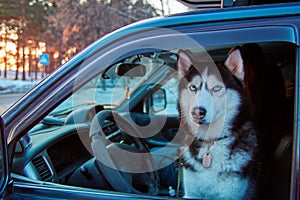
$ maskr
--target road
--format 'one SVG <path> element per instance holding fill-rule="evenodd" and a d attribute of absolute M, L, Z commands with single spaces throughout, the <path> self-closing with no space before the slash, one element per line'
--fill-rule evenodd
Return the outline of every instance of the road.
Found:
<path fill-rule="evenodd" d="M 21 97 L 25 94 L 23 93 L 13 93 L 11 94 L 0 94 L 0 114 L 1 114 L 10 106 L 15 102 Z"/>

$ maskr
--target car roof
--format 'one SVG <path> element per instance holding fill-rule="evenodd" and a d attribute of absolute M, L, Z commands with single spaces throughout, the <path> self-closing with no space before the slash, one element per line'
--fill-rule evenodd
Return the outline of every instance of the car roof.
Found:
<path fill-rule="evenodd" d="M 189 11 L 184 13 L 172 15 L 161 17 L 156 17 L 144 20 L 131 24 L 109 34 L 99 39 L 102 40 L 101 45 L 107 42 L 109 42 L 117 38 L 121 38 L 139 31 L 146 31 L 147 29 L 162 28 L 169 28 L 202 23 L 217 22 L 238 20 L 242 20 L 264 18 L 276 17 L 287 16 L 295 16 L 300 15 L 300 2 L 295 2 L 293 3 L 284 3 L 265 5 L 258 5 L 238 7 L 209 10 L 204 11 L 202 10 Z"/>
<path fill-rule="evenodd" d="M 238 7 L 228 8 L 222 8 L 210 10 L 199 10 L 189 11 L 182 13 L 171 15 L 164 17 L 158 17 L 138 22 L 126 27 L 133 28 L 134 26 L 139 27 L 164 27 L 177 26 L 196 23 L 207 22 L 211 22 L 233 20 L 239 20 L 257 18 L 272 17 L 289 16 L 300 15 L 300 2 L 293 3 L 285 3 L 265 5 L 258 5 Z"/>

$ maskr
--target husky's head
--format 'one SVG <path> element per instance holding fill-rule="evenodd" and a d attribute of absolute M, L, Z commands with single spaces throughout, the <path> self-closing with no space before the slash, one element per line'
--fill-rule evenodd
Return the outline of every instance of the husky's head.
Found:
<path fill-rule="evenodd" d="M 190 51 L 185 51 L 181 50 L 178 54 L 177 68 L 180 75 L 181 76 L 179 84 L 179 104 L 180 116 L 184 123 L 189 129 L 190 133 L 194 135 L 211 139 L 217 138 L 223 132 L 231 127 L 233 118 L 236 116 L 241 101 L 240 92 L 243 88 L 241 83 L 225 68 L 217 66 L 211 59 L 201 58 L 201 54 L 196 54 Z"/>

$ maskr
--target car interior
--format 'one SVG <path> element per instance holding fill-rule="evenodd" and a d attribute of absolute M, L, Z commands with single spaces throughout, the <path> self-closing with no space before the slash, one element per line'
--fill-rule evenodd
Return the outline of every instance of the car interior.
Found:
<path fill-rule="evenodd" d="M 182 136 L 178 130 L 180 125 L 177 106 L 178 96 L 177 92 L 178 77 L 176 66 L 178 49 L 139 53 L 118 61 L 105 69 L 101 74 L 97 74 L 61 104 L 54 109 L 21 138 L 16 146 L 13 165 L 13 173 L 38 181 L 95 189 L 151 195 L 181 197 L 184 193 L 179 177 L 181 168 L 178 150 L 181 146 Z M 263 195 L 277 199 L 288 198 L 289 191 L 292 156 L 294 117 L 294 92 L 296 56 L 296 48 L 293 44 L 286 42 L 259 42 L 268 62 L 269 73 L 265 78 L 270 81 L 270 91 L 277 87 L 272 84 L 277 84 L 283 86 L 284 100 L 279 106 L 275 99 L 267 103 L 275 107 L 265 116 L 274 116 L 277 121 L 271 123 L 264 133 L 261 146 L 263 162 L 262 172 L 264 179 L 260 185 Z M 231 47 L 243 44 L 233 44 L 235 45 L 209 46 L 205 48 L 215 63 L 222 65 Z M 146 160 L 132 160 L 125 152 L 136 153 L 146 153 L 150 155 Z M 274 79 L 275 75 L 270 72 L 274 70 L 279 72 L 280 79 Z M 136 173 L 127 169 L 136 167 Z M 105 164 L 104 160 L 113 165 Z M 144 169 L 139 172 L 138 168 Z"/>

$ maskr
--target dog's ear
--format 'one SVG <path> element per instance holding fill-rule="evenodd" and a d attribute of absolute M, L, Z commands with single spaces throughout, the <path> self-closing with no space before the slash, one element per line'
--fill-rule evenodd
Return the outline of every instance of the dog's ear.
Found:
<path fill-rule="evenodd" d="M 238 48 L 231 50 L 228 55 L 226 60 L 225 60 L 224 64 L 234 76 L 236 76 L 243 84 L 244 82 L 244 67 L 243 60 L 240 49 Z"/>
<path fill-rule="evenodd" d="M 180 50 L 178 53 L 177 65 L 177 69 L 180 74 L 184 76 L 188 71 L 192 64 L 190 57 L 188 54 L 188 52 L 183 50 Z"/>

